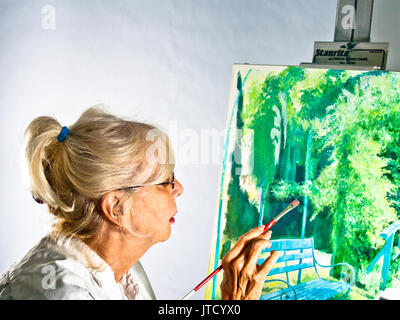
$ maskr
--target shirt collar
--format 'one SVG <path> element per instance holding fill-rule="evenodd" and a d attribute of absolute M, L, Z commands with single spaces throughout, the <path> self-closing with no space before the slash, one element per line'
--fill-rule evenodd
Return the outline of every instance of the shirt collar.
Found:
<path fill-rule="evenodd" d="M 122 279 L 117 284 L 114 273 L 109 265 L 93 250 L 85 243 L 77 237 L 68 237 L 59 233 L 53 232 L 49 235 L 57 244 L 59 248 L 61 248 L 66 257 L 76 260 L 85 266 L 93 276 L 93 280 L 104 290 L 111 299 L 134 299 L 139 291 L 139 287 L 130 271 L 123 275 Z"/>

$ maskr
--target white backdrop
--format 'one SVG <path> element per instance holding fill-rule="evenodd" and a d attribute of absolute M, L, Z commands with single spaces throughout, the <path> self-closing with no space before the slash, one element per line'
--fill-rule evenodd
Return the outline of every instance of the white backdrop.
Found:
<path fill-rule="evenodd" d="M 224 130 L 232 63 L 273 64 L 285 65 L 311 61 L 314 41 L 332 41 L 336 14 L 336 0 L 135 0 L 62 0 L 0 0 L 0 149 L 0 204 L 0 272 L 21 257 L 48 231 L 49 221 L 45 208 L 32 201 L 21 167 L 21 142 L 24 129 L 33 118 L 40 115 L 53 115 L 64 125 L 72 124 L 84 109 L 98 103 L 108 104 L 108 110 L 115 114 L 152 122 L 167 130 L 172 126 L 177 129 L 178 135 L 173 142 L 176 150 L 187 148 L 194 131 L 199 137 L 202 129 Z M 179 299 L 205 277 L 207 270 L 212 229 L 214 221 L 220 167 L 220 163 L 202 163 L 199 156 L 188 161 L 178 161 L 175 173 L 186 190 L 177 202 L 179 210 L 170 240 L 152 247 L 142 259 L 158 299 Z M 390 41 L 388 69 L 399 70 L 400 0 L 375 0 L 372 30 L 372 41 Z M 46 4 L 55 9 L 55 29 L 46 29 L 45 16 L 41 11 Z M 194 298 L 202 299 L 205 293 L 202 289 Z"/>

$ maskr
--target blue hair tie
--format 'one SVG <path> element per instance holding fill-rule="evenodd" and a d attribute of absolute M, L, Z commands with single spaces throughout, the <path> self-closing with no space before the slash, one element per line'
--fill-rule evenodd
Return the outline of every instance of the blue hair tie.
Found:
<path fill-rule="evenodd" d="M 57 138 L 58 142 L 63 142 L 66 138 L 69 132 L 69 129 L 65 126 L 63 126 L 60 133 Z"/>

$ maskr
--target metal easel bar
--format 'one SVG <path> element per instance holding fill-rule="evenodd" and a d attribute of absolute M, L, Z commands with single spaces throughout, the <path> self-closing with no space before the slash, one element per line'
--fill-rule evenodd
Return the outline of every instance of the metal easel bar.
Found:
<path fill-rule="evenodd" d="M 336 18 L 336 22 L 334 38 L 335 42 L 345 41 L 346 42 L 369 42 L 370 38 L 372 19 L 374 0 L 338 0 Z"/>

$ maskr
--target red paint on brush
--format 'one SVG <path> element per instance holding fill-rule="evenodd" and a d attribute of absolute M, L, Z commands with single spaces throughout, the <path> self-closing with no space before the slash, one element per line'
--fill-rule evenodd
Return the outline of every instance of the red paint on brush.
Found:
<path fill-rule="evenodd" d="M 294 200 L 294 202 L 293 200 L 291 204 L 294 205 L 295 208 L 299 203 L 299 201 L 298 200 Z"/>

